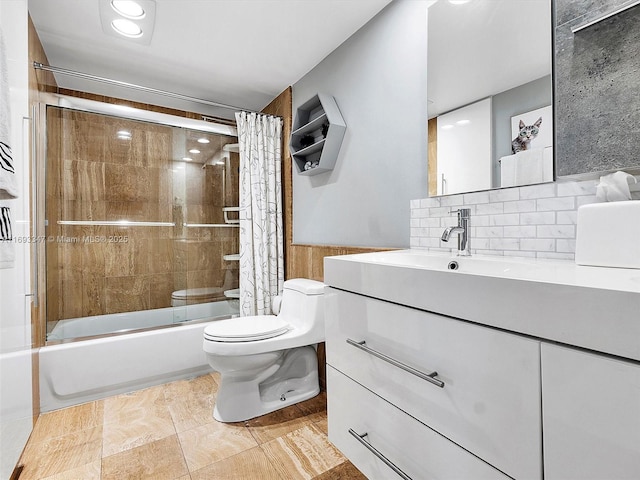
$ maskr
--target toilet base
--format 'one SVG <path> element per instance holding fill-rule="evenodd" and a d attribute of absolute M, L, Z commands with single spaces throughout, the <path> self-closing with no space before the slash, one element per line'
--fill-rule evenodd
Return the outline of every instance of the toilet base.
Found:
<path fill-rule="evenodd" d="M 232 374 L 221 374 L 221 382 L 219 387 L 213 412 L 213 417 L 218 421 L 227 423 L 243 421 L 269 413 L 308 399 L 318 395 L 320 391 L 319 386 L 316 350 L 311 346 L 303 346 L 286 351 L 278 361 L 253 378 L 239 377 Z"/>

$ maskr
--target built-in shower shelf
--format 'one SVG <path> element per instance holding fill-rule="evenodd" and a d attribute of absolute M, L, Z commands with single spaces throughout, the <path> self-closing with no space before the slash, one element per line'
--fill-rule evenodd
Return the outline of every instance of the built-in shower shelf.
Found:
<path fill-rule="evenodd" d="M 226 261 L 239 261 L 240 259 L 240 255 L 239 253 L 237 254 L 228 254 L 223 256 L 223 259 Z"/>
<path fill-rule="evenodd" d="M 228 152 L 239 153 L 239 144 L 237 143 L 233 143 L 231 144 L 227 144 L 223 146 L 223 151 Z"/>
<path fill-rule="evenodd" d="M 239 218 L 233 219 L 234 218 L 229 218 L 229 212 L 237 212 L 239 213 L 240 208 L 238 207 L 223 207 L 222 209 L 224 216 L 224 220 L 226 224 L 239 224 L 240 222 Z"/>
<path fill-rule="evenodd" d="M 224 291 L 224 296 L 228 298 L 240 298 L 240 290 L 239 288 L 237 289 L 233 289 Z"/>

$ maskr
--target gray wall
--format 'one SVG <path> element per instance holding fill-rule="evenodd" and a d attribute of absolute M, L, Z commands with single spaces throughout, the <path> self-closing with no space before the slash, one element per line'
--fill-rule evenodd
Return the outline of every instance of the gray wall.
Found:
<path fill-rule="evenodd" d="M 628 4 L 629 0 L 556 0 L 556 32 L 555 52 L 556 100 L 555 104 L 556 140 L 556 171 L 559 176 L 565 176 L 621 169 L 640 165 L 638 154 L 638 139 L 640 135 L 640 91 L 638 87 L 640 64 L 640 5 L 605 20 L 574 34 L 570 29 L 596 19 L 604 13 L 613 11 L 622 4 Z"/>
<path fill-rule="evenodd" d="M 492 185 L 500 187 L 500 166 L 498 161 L 502 156 L 511 155 L 511 143 L 513 139 L 511 129 L 511 117 L 526 112 L 551 105 L 552 101 L 552 83 L 551 76 L 549 75 L 495 95 L 492 99 L 493 142 L 494 148 L 492 176 Z"/>
<path fill-rule="evenodd" d="M 389 247 L 409 247 L 410 200 L 427 197 L 427 175 L 426 146 L 427 114 L 426 81 L 427 61 L 426 2 L 411 0 L 396 0 L 293 85 L 293 111 L 319 91 L 334 96 L 347 126 L 344 140 L 335 167 L 331 172 L 309 177 L 299 175 L 294 168 L 293 183 L 294 243 Z"/>

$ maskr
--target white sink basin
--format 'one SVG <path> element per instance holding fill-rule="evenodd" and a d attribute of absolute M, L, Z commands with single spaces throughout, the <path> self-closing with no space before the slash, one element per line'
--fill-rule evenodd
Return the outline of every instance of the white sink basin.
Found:
<path fill-rule="evenodd" d="M 640 270 L 633 269 L 581 266 L 569 261 L 562 261 L 482 256 L 460 257 L 420 250 L 401 250 L 331 257 L 325 258 L 325 283 L 330 286 L 461 319 L 618 355 L 640 361 Z M 459 267 L 452 271 L 449 266 L 454 260 Z"/>

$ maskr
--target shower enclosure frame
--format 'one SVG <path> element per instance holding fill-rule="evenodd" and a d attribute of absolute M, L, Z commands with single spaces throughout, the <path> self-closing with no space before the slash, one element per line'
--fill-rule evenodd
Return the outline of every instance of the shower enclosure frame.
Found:
<path fill-rule="evenodd" d="M 176 127 L 206 133 L 237 137 L 237 130 L 235 126 L 178 116 L 116 104 L 107 103 L 76 97 L 50 93 L 41 94 L 42 101 L 32 106 L 31 116 L 32 120 L 30 193 L 31 197 L 30 228 L 31 235 L 29 239 L 32 250 L 31 274 L 32 296 L 31 310 L 32 316 L 34 347 L 87 340 L 94 337 L 47 341 L 46 254 L 46 189 L 47 167 L 47 107 L 54 107 L 127 119 L 171 127 Z M 171 325 L 152 327 L 148 330 L 178 326 L 172 323 Z M 131 332 L 122 331 L 99 336 L 108 336 Z M 147 329 L 135 330 L 142 331 Z"/>

